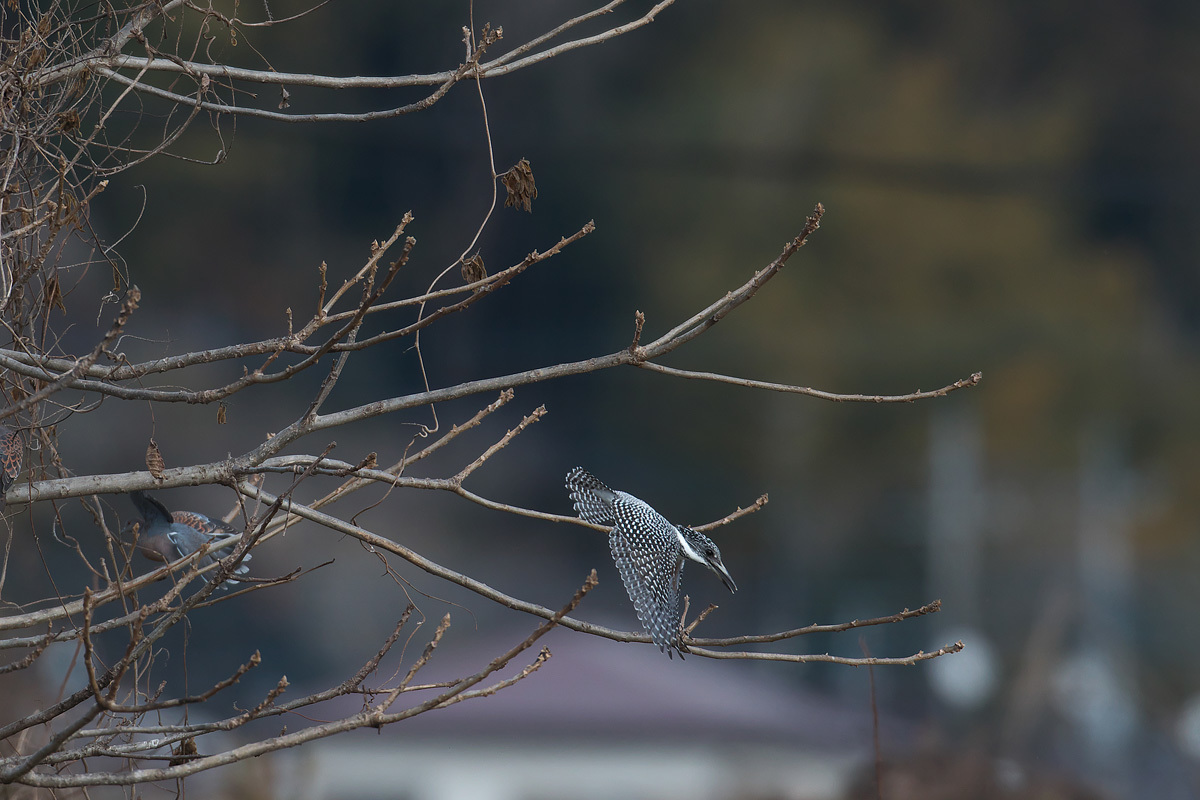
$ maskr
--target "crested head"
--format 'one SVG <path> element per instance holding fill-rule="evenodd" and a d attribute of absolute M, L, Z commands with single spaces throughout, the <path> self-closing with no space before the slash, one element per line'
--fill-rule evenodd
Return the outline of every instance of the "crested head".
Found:
<path fill-rule="evenodd" d="M 726 586 L 731 592 L 736 592 L 736 585 L 723 563 L 719 549 L 713 541 L 705 535 L 689 527 L 681 525 L 677 527 L 684 545 L 683 552 L 688 558 L 704 565 L 718 575 Z"/>

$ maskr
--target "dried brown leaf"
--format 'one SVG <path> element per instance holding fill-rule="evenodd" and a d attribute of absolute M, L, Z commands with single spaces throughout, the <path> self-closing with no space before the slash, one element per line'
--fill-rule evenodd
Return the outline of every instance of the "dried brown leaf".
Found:
<path fill-rule="evenodd" d="M 163 475 L 165 468 L 165 463 L 155 439 L 151 438 L 148 445 L 145 456 L 146 465 L 153 477 L 157 480 L 162 480 Z"/>
<path fill-rule="evenodd" d="M 537 191 L 531 167 L 527 159 L 522 158 L 517 164 L 504 174 L 499 177 L 507 192 L 505 207 L 523 207 L 527 212 L 531 212 L 531 201 L 537 197 Z"/>
<path fill-rule="evenodd" d="M 187 757 L 198 755 L 198 751 L 194 737 L 187 737 L 180 742 L 178 746 L 171 748 L 172 755 L 176 758 L 169 759 L 168 766 L 177 766 L 191 760 Z"/>
<path fill-rule="evenodd" d="M 463 260 L 462 265 L 461 272 L 464 282 L 468 284 L 474 283 L 487 277 L 488 273 L 481 255 L 478 251 L 477 253 Z"/>
<path fill-rule="evenodd" d="M 43 295 L 45 304 L 47 309 L 52 309 L 56 307 L 65 313 L 66 309 L 57 275 L 52 275 L 46 282 L 43 288 Z"/>
<path fill-rule="evenodd" d="M 74 109 L 69 109 L 65 111 L 60 112 L 56 115 L 60 128 L 64 132 L 70 132 L 75 130 L 79 127 L 80 119 L 78 112 Z"/>

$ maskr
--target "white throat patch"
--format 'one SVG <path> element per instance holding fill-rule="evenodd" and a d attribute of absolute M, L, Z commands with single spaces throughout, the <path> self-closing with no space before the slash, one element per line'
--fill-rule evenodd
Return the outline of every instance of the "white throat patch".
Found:
<path fill-rule="evenodd" d="M 675 532 L 685 555 L 692 560 L 704 564 L 708 564 L 707 560 L 698 553 L 691 545 L 679 530 L 675 527 Z"/>

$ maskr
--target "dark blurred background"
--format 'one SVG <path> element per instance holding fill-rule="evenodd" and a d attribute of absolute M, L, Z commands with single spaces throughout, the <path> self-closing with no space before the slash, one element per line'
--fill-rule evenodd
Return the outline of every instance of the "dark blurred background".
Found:
<path fill-rule="evenodd" d="M 864 633 L 871 654 L 900 656 L 963 638 L 964 653 L 918 666 L 874 669 L 879 711 L 912 731 L 884 752 L 899 770 L 922 759 L 979 759 L 1005 792 L 1050 781 L 1063 796 L 1196 797 L 1200 738 L 1197 501 L 1200 495 L 1199 361 L 1200 6 L 1193 2 L 691 2 L 671 6 L 650 27 L 483 84 L 498 170 L 529 158 L 540 190 L 532 212 L 498 209 L 478 245 L 493 272 L 595 220 L 597 231 L 479 305 L 428 330 L 421 344 L 434 387 L 607 353 L 628 345 L 637 309 L 651 338 L 699 310 L 773 259 L 819 200 L 829 209 L 820 230 L 763 293 L 665 363 L 842 392 L 904 394 L 984 372 L 980 387 L 912 405 L 847 405 L 619 370 L 518 389 L 515 401 L 420 474 L 449 475 L 543 402 L 550 412 L 473 477 L 468 487 L 492 499 L 570 514 L 562 475 L 578 464 L 686 524 L 714 520 L 768 492 L 768 507 L 714 534 L 741 589 L 733 598 L 700 569 L 687 576 L 693 603 L 720 603 L 700 634 L 756 632 L 884 614 L 942 598 L 940 615 Z M 144 297 L 125 349 L 134 360 L 281 333 L 287 306 L 301 319 L 314 308 L 319 263 L 340 283 L 410 209 L 417 246 L 397 290 L 418 293 L 467 246 L 492 198 L 478 91 L 464 83 L 428 111 L 379 123 L 290 126 L 243 119 L 191 130 L 180 152 L 226 163 L 212 168 L 160 159 L 118 177 L 94 207 L 93 222 L 117 248 Z M 534 624 L 398 563 L 403 588 L 352 541 L 302 525 L 256 552 L 255 567 L 268 573 L 338 559 L 295 585 L 238 599 L 193 619 L 186 664 L 195 683 L 262 649 L 266 663 L 240 686 L 250 705 L 284 673 L 301 687 L 336 683 L 373 653 L 411 594 L 432 622 L 449 610 L 456 622 L 446 646 L 467 652 L 483 633 L 522 636 Z M 579 615 L 628 629 L 636 624 L 602 538 L 578 529 L 490 513 L 455 497 L 403 492 L 359 517 L 361 524 L 515 595 L 556 607 L 594 566 L 602 581 Z M 251 42 L 277 69 L 345 75 L 431 72 L 458 64 L 467 3 L 334 4 L 290 24 L 252 33 Z M 89 424 L 61 432 L 78 472 L 136 469 L 150 434 L 174 465 L 243 452 L 302 412 L 317 377 L 232 398 L 228 425 L 216 426 L 214 409 L 106 405 Z M 329 407 L 343 407 L 420 388 L 416 355 L 402 343 L 356 356 Z M 844 667 L 772 664 L 745 673 L 865 713 L 869 708 L 868 673 Z M 334 431 L 340 459 L 396 462 L 428 408 Z M 581 2 L 476 3 L 475 21 L 503 25 L 506 43 L 520 43 L 588 7 Z M 292 91 L 291 112 L 390 108 L 419 94 Z M 163 492 L 167 505 L 223 514 L 233 501 L 227 489 Z M 859 634 L 791 641 L 787 650 L 861 655 Z M 438 407 L 444 429 L 494 398 L 482 397 Z M 217 42 L 219 58 L 260 67 L 249 48 Z M 712 669 L 663 659 L 646 661 L 648 671 Z M 338 507 L 347 516 L 381 498 L 381 490 Z M 276 18 L 301 10 L 292 0 L 271 0 Z M 273 109 L 278 99 L 268 87 L 254 104 Z M 632 649 L 598 640 L 593 654 Z M 89 337 L 96 320 L 89 310 L 78 321 Z"/>

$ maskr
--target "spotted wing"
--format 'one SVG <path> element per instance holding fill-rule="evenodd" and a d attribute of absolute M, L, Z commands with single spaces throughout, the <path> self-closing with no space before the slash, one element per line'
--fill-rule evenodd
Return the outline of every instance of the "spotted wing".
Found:
<path fill-rule="evenodd" d="M 171 513 L 173 521 L 205 535 L 205 541 L 216 539 L 221 539 L 241 534 L 240 530 L 222 521 L 213 519 L 197 512 L 187 511 L 176 511 Z M 232 553 L 237 543 L 235 542 L 214 552 L 218 558 L 224 557 Z M 252 559 L 252 555 L 248 553 L 242 558 L 243 562 L 235 572 L 241 575 L 249 570 L 243 564 Z"/>
<path fill-rule="evenodd" d="M 222 521 L 216 520 L 196 512 L 186 511 L 175 511 L 171 513 L 172 521 L 211 535 L 215 537 L 222 537 L 239 534 L 241 531 Z"/>
<path fill-rule="evenodd" d="M 585 521 L 601 525 L 612 525 L 616 523 L 614 512 L 614 502 L 618 494 L 582 468 L 578 467 L 567 473 L 565 484 L 579 517 Z"/>
<path fill-rule="evenodd" d="M 639 619 L 652 638 L 653 642 L 670 655 L 675 647 L 679 629 L 678 590 L 681 568 L 680 547 L 674 531 L 664 519 L 655 520 L 634 507 L 618 502 L 615 507 L 617 523 L 610 535 L 610 546 L 614 560 Z"/>
<path fill-rule="evenodd" d="M 171 515 L 173 521 L 171 539 L 182 555 L 194 552 L 215 539 L 222 539 L 240 534 L 239 530 L 228 524 L 199 513 L 190 511 L 174 511 Z M 207 554 L 199 560 L 199 566 L 203 568 L 231 554 L 238 543 L 233 542 L 228 545 Z M 252 559 L 252 555 L 248 553 L 242 557 L 242 562 L 232 572 L 236 575 L 245 574 L 250 570 L 245 563 Z M 231 578 L 222 584 L 223 588 L 230 588 L 239 582 Z"/>
<path fill-rule="evenodd" d="M 215 536 L 179 522 L 174 522 L 166 535 L 174 550 L 177 558 L 185 557 L 203 548 L 215 538 L 224 538 L 226 531 Z M 233 543 L 218 550 L 208 552 L 197 561 L 197 567 L 201 569 L 205 568 L 231 553 L 237 543 Z M 245 563 L 241 563 L 232 571 L 236 575 L 246 574 L 249 569 Z M 235 578 L 228 578 L 221 587 L 227 589 L 234 587 L 238 582 Z M 248 554 L 243 557 L 243 562 L 250 560 L 251 556 Z M 186 514 L 189 512 L 176 512 Z"/>

